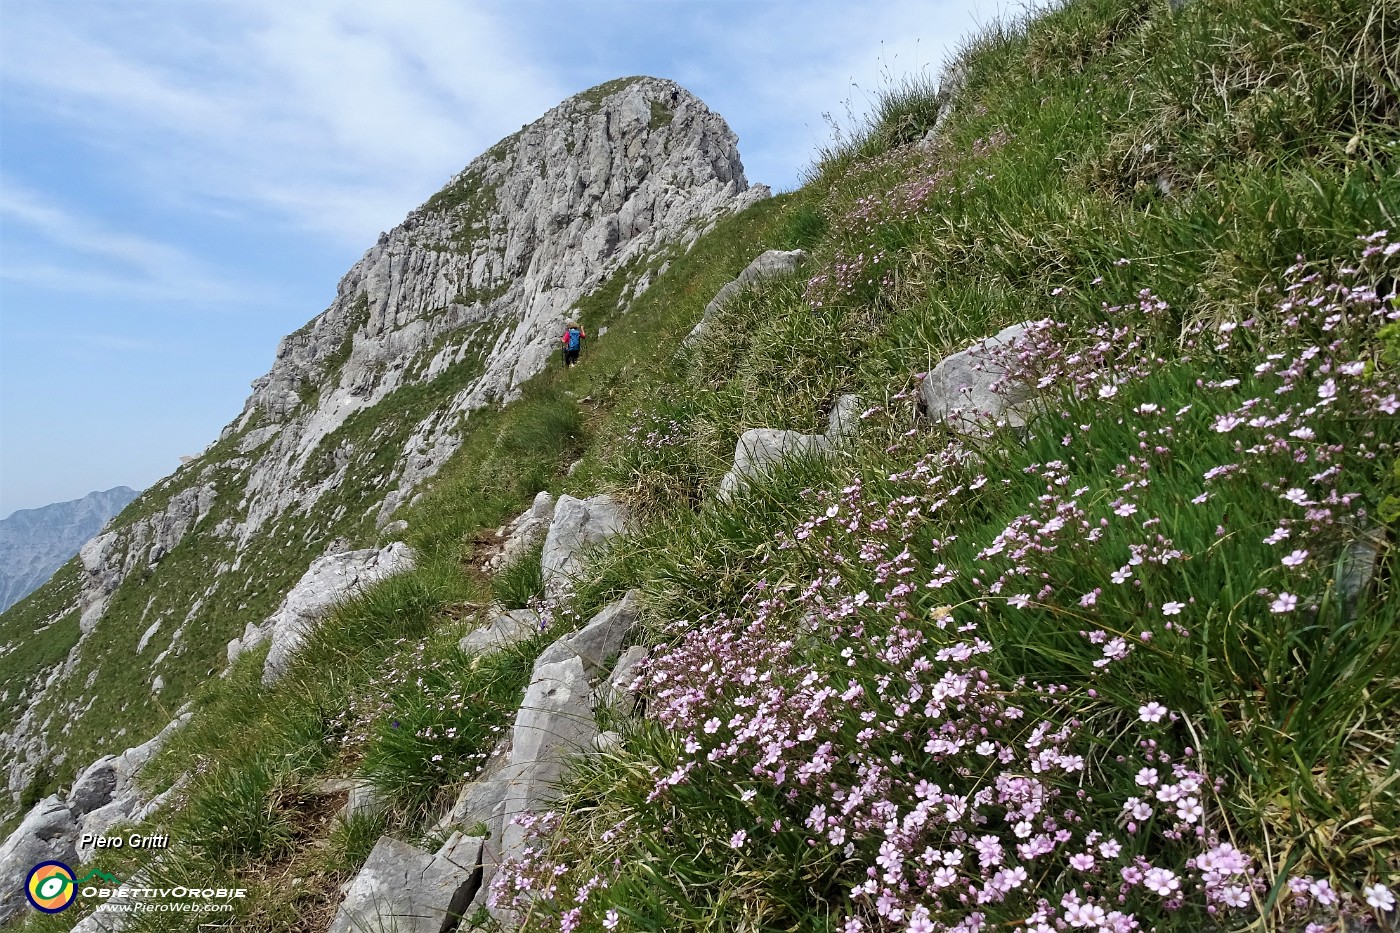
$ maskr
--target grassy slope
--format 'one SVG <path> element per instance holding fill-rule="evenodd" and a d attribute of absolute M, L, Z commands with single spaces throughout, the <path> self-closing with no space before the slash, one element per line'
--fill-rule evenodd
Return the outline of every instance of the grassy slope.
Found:
<path fill-rule="evenodd" d="M 698 351 L 652 377 L 640 413 L 608 443 L 605 484 L 628 493 L 654 520 L 601 567 L 583 598 L 594 602 L 635 584 L 647 591 L 677 677 L 693 679 L 719 729 L 672 710 L 665 728 L 640 728 L 624 754 L 588 766 L 536 880 L 560 870 L 558 897 L 538 904 L 539 929 L 573 923 L 574 893 L 597 874 L 612 886 L 586 900 L 579 929 L 598 929 L 614 907 L 626 929 L 828 929 L 849 914 L 878 928 L 903 929 L 911 918 L 880 920 L 875 897 L 850 898 L 887 834 L 865 824 L 851 852 L 820 842 L 801 826 L 815 804 L 836 805 L 815 788 L 754 778 L 757 754 L 709 763 L 753 691 L 717 673 L 693 674 L 707 657 L 717 672 L 760 655 L 794 692 L 808 675 L 840 689 L 863 680 L 873 696 L 892 668 L 868 649 L 899 607 L 857 615 L 864 628 L 831 622 L 831 608 L 873 586 L 858 545 L 913 551 L 912 579 L 926 581 L 939 562 L 963 571 L 957 582 L 906 606 L 915 619 L 948 604 L 997 648 L 983 664 L 997 683 L 1065 683 L 1071 699 L 1040 705 L 1048 722 L 1073 722 L 1091 776 L 1062 781 L 1060 793 L 1100 792 L 1111 806 L 1085 806 L 1092 828 L 1122 840 L 1126 850 L 1185 878 L 1190 839 L 1174 841 L 1170 806 L 1127 837 L 1117 804 L 1135 792 L 1141 740 L 1224 783 L 1203 799 L 1212 838 L 1232 840 L 1257 856 L 1246 908 L 1220 921 L 1247 926 L 1260 910 L 1281 922 L 1286 876 L 1324 877 L 1352 893 L 1400 871 L 1396 856 L 1394 604 L 1385 570 L 1364 609 L 1342 605 L 1347 547 L 1390 492 L 1395 426 L 1379 409 L 1319 424 L 1300 465 L 1250 457 L 1211 420 L 1278 386 L 1249 376 L 1270 351 L 1289 355 L 1343 333 L 1277 310 L 1278 292 L 1308 275 L 1350 283 L 1365 234 L 1396 224 L 1397 65 L 1384 12 L 1361 3 L 1235 3 L 1170 12 L 1164 4 L 1086 3 L 980 38 L 968 58 L 967 86 L 939 152 L 927 156 L 890 146 L 922 135 L 936 107 L 918 83 L 893 92 L 864 131 L 829 154 L 806 189 L 828 227 L 807 276 L 731 304 Z M 1133 338 L 1117 371 L 1154 359 L 1113 402 L 1061 398 L 1057 417 L 1021 445 L 980 445 L 987 490 L 962 502 L 978 471 L 943 470 L 964 485 L 946 494 L 889 479 L 948 441 L 940 432 L 906 440 L 910 374 L 1006 324 L 1048 316 L 1064 324 L 1064 342 L 1114 320 Z M 714 488 L 739 429 L 760 425 L 813 431 L 833 394 L 847 388 L 887 407 L 858 449 L 825 466 L 809 464 L 735 507 L 690 509 Z M 1051 463 L 1064 462 L 1087 516 L 1113 529 L 1096 542 L 1062 541 L 1058 555 L 1004 567 L 983 553 L 999 534 L 1033 521 Z M 799 749 L 829 740 L 846 752 L 899 773 L 881 791 L 905 814 L 917 779 L 956 781 L 958 760 L 908 749 L 869 750 L 857 735 L 865 721 L 836 717 Z M 891 507 L 903 494 L 929 508 L 954 499 L 956 516 L 918 519 L 908 537 L 861 528 L 831 544 L 780 551 L 774 540 L 835 510 Z M 1327 441 L 1357 454 L 1342 467 L 1354 498 L 1286 545 L 1264 539 L 1299 510 L 1277 498 L 1292 487 L 1313 489 Z M 1116 893 L 1117 866 L 1084 871 L 1047 857 L 1029 889 L 1057 906 L 1064 891 Z M 1206 894 L 1192 882 L 1181 906 L 1133 887 L 1126 906 L 1160 928 L 1201 929 Z M 1189 559 L 1116 590 L 1109 577 L 1159 532 Z M 714 640 L 687 654 L 683 637 L 718 636 L 727 615 L 779 629 L 780 660 L 752 628 L 734 659 Z M 1353 354 L 1374 380 L 1390 364 L 1368 320 L 1332 352 Z M 763 605 L 757 580 L 832 589 L 828 598 Z M 1101 673 L 1101 644 L 1142 631 L 1156 637 Z M 1245 473 L 1193 508 L 1210 468 L 1243 460 Z M 1131 524 L 1121 516 L 1123 477 L 1149 479 Z M 1373 257 L 1360 276 L 1383 293 L 1394 286 L 1394 269 Z M 1017 897 L 982 911 L 1004 921 L 1028 917 L 1034 903 Z M 1169 726 L 1138 722 L 1138 708 L 1159 700 L 1174 712 Z M 1025 610 L 1009 603 L 1019 568 L 1035 574 Z M 1170 436 L 1158 454 L 1135 464 L 1143 436 Z M 684 779 L 655 799 L 657 778 L 694 763 Z M 1246 321 L 1234 344 L 1199 330 Z M 810 489 L 853 489 L 853 503 L 812 497 Z M 1167 425 L 1136 412 L 1149 402 L 1178 415 Z M 1272 609 L 1289 592 L 1312 610 Z M 1097 587 L 1108 591 L 1092 609 L 1077 600 Z M 939 644 L 942 630 L 925 622 L 919 636 Z M 891 714 L 892 700 L 868 710 L 878 723 Z M 834 653 L 855 647 L 856 674 Z M 1164 628 L 1176 612 L 1189 638 Z M 1025 732 L 994 736 L 1011 747 Z M 1135 310 L 1145 289 L 1152 313 Z"/>
<path fill-rule="evenodd" d="M 890 94 L 866 128 L 832 148 L 801 192 L 759 205 L 700 240 L 623 316 L 605 292 L 579 311 L 590 332 L 610 326 L 578 369 L 546 371 L 513 406 L 472 417 L 464 446 L 407 518 L 424 565 L 343 610 L 281 687 L 258 690 L 255 657 L 202 695 L 199 716 L 158 765 L 161 781 L 194 765 L 197 775 L 178 823 L 188 870 L 255 883 L 247 929 L 322 929 L 333 895 L 382 827 L 410 838 L 490 745 L 490 726 L 505 723 L 536 644 L 486 670 L 467 666 L 450 647 L 472 608 L 490 595 L 469 568 L 475 542 L 543 489 L 623 494 L 641 519 L 627 546 L 606 556 L 574 608 L 582 614 L 634 584 L 648 594 L 651 639 L 686 659 L 686 637 L 764 617 L 777 639 L 749 629 L 745 643 L 796 693 L 804 679 L 867 687 L 872 722 L 894 715 L 895 698 L 876 699 L 894 663 L 874 649 L 903 605 L 930 651 L 954 638 L 937 624 L 946 606 L 995 646 L 980 665 L 1033 715 L 991 737 L 1017 747 L 1036 717 L 1076 724 L 1065 749 L 1084 756 L 1089 770 L 1047 776 L 1051 792 L 1100 796 L 1079 805 L 1089 826 L 1180 875 L 1191 843 L 1162 837 L 1170 816 L 1127 836 L 1117 806 L 1134 785 L 1139 738 L 1225 785 L 1205 798 L 1210 827 L 1257 855 L 1254 908 L 1277 909 L 1279 878 L 1304 872 L 1349 890 L 1395 874 L 1394 689 L 1399 682 L 1388 569 L 1360 613 L 1347 622 L 1334 583 L 1350 526 L 1301 529 L 1289 545 L 1311 551 L 1297 578 L 1279 569 L 1287 548 L 1259 543 L 1287 511 L 1275 494 L 1317 468 L 1259 460 L 1195 509 L 1204 470 L 1241 456 L 1211 420 L 1246 400 L 1259 353 L 1293 352 L 1323 332 L 1288 331 L 1271 310 L 1298 253 L 1328 277 L 1356 261 L 1358 236 L 1395 221 L 1396 63 L 1382 38 L 1393 26 L 1361 3 L 1239 2 L 1185 8 L 1089 1 L 979 38 L 969 53 L 967 83 L 940 150 L 925 156 L 899 147 L 925 131 L 937 106 L 918 83 Z M 655 802 L 655 776 L 692 759 L 681 738 L 697 724 L 673 718 L 668 729 L 640 726 L 622 751 L 582 770 L 551 852 L 575 887 L 600 871 L 612 885 L 586 902 L 580 928 L 599 929 L 612 907 L 626 929 L 831 929 L 849 913 L 879 926 L 871 900 L 850 897 L 883 837 L 866 824 L 848 854 L 800 828 L 821 797 L 815 784 L 785 798 L 753 775 L 749 758 L 699 765 Z M 1135 372 L 1113 400 L 1082 399 L 1061 379 L 1052 432 L 1036 428 L 1024 443 L 978 442 L 977 469 L 945 463 L 943 487 L 908 469 L 950 442 L 937 430 L 908 437 L 911 378 L 949 351 L 1016 321 L 1051 316 L 1067 325 L 1065 343 L 1118 319 L 1139 339 L 1116 365 L 1126 375 L 1142 359 L 1176 360 Z M 815 430 L 834 395 L 852 389 L 880 407 L 855 447 L 829 462 L 803 463 L 729 507 L 706 505 L 742 429 L 759 426 Z M 1087 520 L 1110 522 L 1104 537 L 1025 561 L 1038 577 L 1025 610 L 1007 602 L 1021 575 L 983 552 L 1055 488 L 1056 469 L 1071 477 Z M 863 720 L 816 717 L 835 747 L 892 771 L 886 793 L 907 809 L 915 777 L 978 790 L 955 759 L 859 738 Z M 771 283 L 730 304 L 693 353 L 673 352 L 712 294 L 762 248 L 801 246 L 814 255 L 799 281 Z M 1344 457 L 1350 515 L 1374 511 L 1386 493 L 1394 426 L 1359 413 L 1354 420 L 1317 418 L 1318 438 L 1354 448 L 1359 431 L 1382 458 Z M 394 798 L 387 821 L 324 837 L 310 789 L 317 776 L 365 768 Z M 863 544 L 892 561 L 904 547 L 921 584 L 952 566 L 958 578 L 901 604 L 860 553 Z M 1116 591 L 1108 579 L 1139 543 L 1160 532 L 1190 559 L 1139 573 L 1143 587 Z M 1136 887 L 1127 907 L 1160 928 L 1202 929 L 1199 890 L 1175 913 Z M 1052 898 L 1101 883 L 1050 857 L 1025 888 Z M 788 548 L 776 542 L 829 510 L 859 521 L 855 532 Z M 1104 673 L 1087 630 L 1155 636 Z M 704 705 L 728 720 L 746 685 L 710 675 Z M 1152 474 L 1132 522 L 1120 522 L 1121 487 L 1135 468 Z M 1134 465 L 1142 431 L 1167 429 L 1172 460 Z M 1348 338 L 1378 378 L 1392 365 L 1363 326 Z M 1196 326 L 1253 319 L 1229 347 L 1192 337 Z M 835 621 L 830 610 L 863 589 L 894 602 Z M 1283 586 L 1318 602 L 1317 617 L 1268 610 Z M 903 496 L 926 510 L 908 525 L 868 523 Z M 1165 629 L 1164 605 L 1181 601 L 1187 638 Z M 1138 706 L 1164 702 L 1177 718 L 1142 724 Z M 1138 406 L 1194 410 L 1149 425 Z M 423 741 L 401 742 L 394 720 L 422 725 Z M 825 596 L 799 598 L 811 580 L 836 575 Z M 1054 694 L 1015 688 L 1016 678 L 1067 686 Z M 796 590 L 765 607 L 753 585 Z M 444 731 L 472 720 L 488 726 L 462 741 Z M 993 917 L 1023 918 L 1031 911 L 1013 898 Z M 542 929 L 573 903 L 541 904 Z M 1096 586 L 1108 592 L 1093 609 L 1077 601 Z M 1394 278 L 1371 262 L 1365 272 L 1383 288 Z M 1145 288 L 1166 310 L 1135 310 Z M 1249 924 L 1253 909 L 1225 916 L 1225 924 Z M 701 758 L 712 733 L 694 731 Z M 604 835 L 624 816 L 633 830 Z M 1247 382 L 1206 391 L 1229 375 Z"/>
<path fill-rule="evenodd" d="M 503 409 L 474 412 L 465 426 L 463 448 L 425 488 L 422 499 L 404 513 L 420 567 L 337 612 L 284 681 L 269 691 L 259 685 L 263 651 L 242 659 L 229 679 L 211 682 L 196 700 L 196 715 L 149 774 L 153 787 L 164 787 L 188 769 L 197 772 L 171 834 L 182 842 L 177 884 L 194 878 L 237 879 L 255 890 L 237 921 L 252 930 L 324 929 L 341 884 L 353 873 L 382 829 L 418 839 L 429 814 L 445 803 L 494 745 L 496 730 L 513 717 L 533 656 L 549 642 L 543 639 L 489 665 L 474 666 L 455 653 L 455 642 L 494 593 L 475 567 L 490 532 L 523 509 L 539 489 L 563 485 L 567 466 L 583 454 L 622 398 L 630 398 L 640 372 L 654 371 L 671 354 L 716 290 L 766 247 L 790 248 L 809 242 L 795 223 L 800 197 L 773 198 L 721 223 L 687 253 L 679 249 L 621 271 L 578 307 L 578 317 L 593 337 L 585 352 L 586 365 L 564 370 L 557 362 L 525 386 L 523 398 Z M 331 831 L 327 799 L 312 792 L 322 776 L 358 774 L 374 781 L 392 803 L 387 818 Z M 618 298 L 636 277 L 649 271 L 657 281 L 624 312 Z M 122 878 L 132 875 L 142 859 L 121 853 L 100 863 Z M 74 919 L 65 913 L 63 922 L 31 917 L 35 929 L 66 928 Z M 580 484 L 593 468 L 585 464 L 574 476 Z"/>

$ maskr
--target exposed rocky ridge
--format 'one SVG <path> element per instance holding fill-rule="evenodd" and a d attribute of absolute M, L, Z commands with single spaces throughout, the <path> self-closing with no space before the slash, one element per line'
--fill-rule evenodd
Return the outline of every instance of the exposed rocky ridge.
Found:
<path fill-rule="evenodd" d="M 384 479 L 386 490 L 398 485 L 378 514 L 382 520 L 420 480 L 432 475 L 457 447 L 453 430 L 461 414 L 513 395 L 521 383 L 543 369 L 570 306 L 615 271 L 666 241 L 698 233 L 696 223 L 763 193 L 749 191 L 732 132 L 718 115 L 672 81 L 637 79 L 573 97 L 475 160 L 442 191 L 372 247 L 341 281 L 336 300 L 326 312 L 280 343 L 272 371 L 256 380 L 242 417 L 225 431 L 227 437 L 258 422 L 261 442 L 272 441 L 248 478 L 248 516 L 236 532 L 244 540 L 268 520 L 291 506 L 308 508 L 329 484 L 306 482 L 301 475 L 316 447 L 356 411 L 371 407 L 408 381 L 433 378 L 473 354 L 485 354 L 482 372 L 413 435 L 395 474 Z M 302 402 L 302 392 L 319 392 L 314 405 Z"/>
<path fill-rule="evenodd" d="M 642 292 L 665 247 L 691 241 L 720 216 L 768 195 L 765 187 L 747 185 L 734 137 L 722 118 L 672 81 L 632 77 L 572 97 L 475 160 L 442 190 L 379 240 L 343 278 L 331 307 L 280 343 L 272 370 L 256 381 L 242 412 L 204 452 L 139 498 L 130 519 L 87 545 L 81 559 L 81 593 L 52 619 L 79 614 L 82 637 L 63 662 L 39 674 L 26 693 L 27 710 L 17 725 L 0 735 L 0 760 L 12 798 L 0 803 L 1 819 L 42 767 L 50 770 L 66 756 L 57 732 L 78 724 L 108 674 L 100 662 L 128 641 L 153 692 L 172 680 L 160 666 L 204 650 L 265 622 L 276 600 L 254 617 L 251 608 L 283 595 L 336 535 L 366 538 L 458 449 L 461 420 L 475 409 L 509 399 L 549 361 L 559 326 L 577 302 L 615 275 L 626 275 L 623 298 Z M 394 409 L 398 389 L 434 385 L 431 403 Z M 174 552 L 183 584 L 176 587 L 160 568 Z M 220 606 L 219 631 L 208 631 L 211 606 Z M 92 637 L 102 641 L 102 653 L 86 648 Z"/>
<path fill-rule="evenodd" d="M 47 505 L 39 508 L 18 510 L 0 521 L 0 611 L 4 611 L 44 583 L 114 516 L 139 494 L 128 487 L 119 486 L 105 491 L 90 493 L 80 499 Z"/>

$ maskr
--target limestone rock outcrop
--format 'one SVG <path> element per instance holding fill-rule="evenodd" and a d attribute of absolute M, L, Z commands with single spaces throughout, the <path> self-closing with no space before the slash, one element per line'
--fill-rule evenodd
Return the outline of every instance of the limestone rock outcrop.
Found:
<path fill-rule="evenodd" d="M 805 250 L 796 249 L 790 251 L 768 250 L 758 256 L 734 279 L 722 286 L 706 307 L 701 319 L 683 341 L 683 345 L 690 345 L 699 339 L 718 310 L 733 297 L 758 281 L 793 274 L 806 256 Z"/>
<path fill-rule="evenodd" d="M 385 836 L 380 838 L 351 885 L 330 927 L 330 933 L 360 933 L 364 931 L 394 930 L 400 933 L 445 933 L 458 925 L 480 882 L 480 852 L 482 839 L 457 836 L 449 841 L 438 854 L 431 854 L 406 843 Z"/>
<path fill-rule="evenodd" d="M 90 634 L 105 609 L 110 596 L 132 571 L 139 568 L 151 569 L 176 547 L 212 508 L 217 494 L 212 484 L 184 488 L 171 497 L 165 507 L 120 529 L 109 531 L 92 539 L 79 550 L 79 558 L 86 575 L 82 599 L 80 624 L 83 634 Z"/>
<path fill-rule="evenodd" d="M 541 561 L 546 592 L 557 595 L 568 588 L 582 567 L 584 550 L 599 544 L 623 529 L 626 520 L 621 506 L 612 496 L 604 494 L 581 500 L 567 495 L 559 496 L 545 539 Z"/>
<path fill-rule="evenodd" d="M 537 668 L 576 656 L 581 660 L 590 676 L 595 679 L 608 670 L 608 662 L 619 654 L 624 643 L 635 627 L 641 613 L 641 600 L 639 591 L 629 590 L 622 599 L 610 604 L 592 618 L 586 626 L 577 632 L 562 637 L 542 653 L 536 661 Z"/>
<path fill-rule="evenodd" d="M 815 435 L 786 430 L 758 428 L 745 431 L 736 444 L 733 467 L 721 479 L 719 494 L 721 498 L 731 497 L 746 487 L 751 480 L 766 474 L 773 465 L 794 456 L 825 454 L 830 449 L 830 442 L 825 435 Z"/>
<path fill-rule="evenodd" d="M 77 774 L 66 799 L 52 795 L 38 802 L 0 847 L 0 926 L 24 908 L 23 880 L 36 863 L 53 860 L 75 865 L 91 858 L 95 850 L 77 847 L 82 833 L 104 834 L 115 823 L 142 820 L 171 793 L 147 802 L 135 781 L 139 772 L 156 754 L 172 734 L 187 722 L 191 714 L 183 712 L 153 738 L 116 756 L 103 756 Z"/>
<path fill-rule="evenodd" d="M 464 636 L 459 642 L 459 648 L 465 655 L 486 655 L 529 638 L 541 632 L 541 621 L 538 613 L 530 609 L 508 610 L 493 608 L 489 613 L 486 623 Z"/>
<path fill-rule="evenodd" d="M 271 642 L 262 677 L 264 685 L 271 685 L 285 673 L 293 654 L 319 622 L 327 610 L 377 581 L 412 568 L 414 559 L 411 549 L 403 542 L 394 542 L 380 549 L 366 549 L 327 554 L 316 560 L 285 598 L 278 610 L 261 625 L 249 625 L 243 636 L 228 645 L 228 656 L 230 665 L 242 653 L 266 641 Z"/>
<path fill-rule="evenodd" d="M 494 572 L 520 559 L 538 543 L 547 530 L 554 513 L 554 497 L 546 490 L 537 494 L 530 507 L 506 526 L 498 530 L 498 537 L 505 538 L 501 549 L 487 560 L 483 569 Z"/>
<path fill-rule="evenodd" d="M 926 376 L 919 388 L 920 403 L 926 415 L 937 422 L 947 422 L 956 429 L 968 430 L 1003 420 L 1014 427 L 1025 425 L 1032 387 L 1010 378 L 1002 356 L 1035 325 L 1028 321 L 1010 326 L 964 350 L 946 357 Z"/>
<path fill-rule="evenodd" d="M 0 924 L 6 923 L 23 909 L 25 904 L 24 881 L 32 867 L 40 862 L 55 860 L 70 863 L 76 861 L 78 825 L 68 806 L 56 796 L 50 796 L 38 802 L 0 848 Z"/>
<path fill-rule="evenodd" d="M 743 432 L 737 442 L 733 466 L 721 479 L 718 496 L 721 500 L 729 498 L 745 489 L 750 481 L 763 476 L 784 460 L 797 456 L 824 455 L 830 452 L 844 439 L 855 433 L 858 421 L 859 398 L 852 394 L 844 394 L 838 398 L 828 416 L 828 426 L 823 435 L 809 434 L 788 430 L 760 428 Z"/>
<path fill-rule="evenodd" d="M 382 520 L 457 449 L 455 426 L 461 414 L 514 395 L 521 383 L 541 370 L 553 353 L 558 331 L 574 303 L 623 266 L 667 242 L 687 239 L 707 221 L 767 194 L 748 185 L 730 128 L 700 101 L 672 81 L 639 78 L 614 82 L 569 99 L 474 161 L 399 227 L 383 236 L 347 274 L 330 309 L 281 342 L 273 369 L 255 382 L 242 417 L 225 433 L 234 434 L 260 419 L 283 425 L 248 479 L 249 508 L 240 532 L 245 538 L 293 504 L 304 508 L 329 488 L 300 478 L 313 450 L 358 411 L 371 407 L 410 381 L 431 380 L 471 356 L 484 353 L 483 372 L 413 433 L 384 488 L 398 484 L 379 511 Z M 312 410 L 301 399 L 311 386 L 320 391 Z"/>

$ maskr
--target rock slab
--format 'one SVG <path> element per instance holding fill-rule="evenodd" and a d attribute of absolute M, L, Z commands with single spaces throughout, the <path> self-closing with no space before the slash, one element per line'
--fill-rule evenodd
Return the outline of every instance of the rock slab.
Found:
<path fill-rule="evenodd" d="M 556 504 L 543 547 L 541 565 L 546 593 L 557 595 L 568 589 L 582 568 L 584 549 L 597 545 L 624 529 L 624 515 L 620 504 L 608 494 L 583 499 L 561 494 Z"/>
<path fill-rule="evenodd" d="M 683 341 L 683 345 L 690 345 L 699 339 L 716 313 L 733 297 L 757 282 L 794 273 L 807 254 L 801 249 L 787 251 L 769 250 L 759 255 L 734 279 L 722 286 L 707 305 L 701 320 Z"/>
<path fill-rule="evenodd" d="M 531 609 L 505 610 L 493 607 L 488 622 L 464 636 L 459 642 L 459 650 L 470 656 L 481 656 L 495 652 L 527 639 L 541 631 L 541 621 L 539 615 Z"/>
<path fill-rule="evenodd" d="M 300 580 L 286 596 L 276 612 L 260 625 L 249 625 L 243 637 L 229 642 L 228 655 L 230 665 L 241 654 L 270 639 L 271 644 L 262 675 L 264 686 L 274 683 L 286 672 L 294 652 L 301 646 L 327 610 L 383 578 L 412 569 L 415 556 L 404 542 L 394 542 L 380 549 L 366 549 L 327 554 L 316 559 Z"/>
<path fill-rule="evenodd" d="M 947 422 L 956 429 L 969 430 L 1003 421 L 1015 427 L 1025 425 L 1031 393 L 1029 386 L 1007 378 L 1007 369 L 999 358 L 1010 352 L 1013 344 L 1029 332 L 1033 322 L 1023 322 L 1003 329 L 996 334 L 942 360 L 925 378 L 919 389 L 920 402 L 925 413 L 936 422 Z"/>
<path fill-rule="evenodd" d="M 77 859 L 76 845 L 78 825 L 68 806 L 56 796 L 49 796 L 35 805 L 17 828 L 0 848 L 0 925 L 4 924 L 25 908 L 24 882 L 30 870 L 40 862 L 55 860 L 72 865 Z"/>
<path fill-rule="evenodd" d="M 576 657 L 581 660 L 590 679 L 596 679 L 607 671 L 607 661 L 620 653 L 624 642 L 634 629 L 641 613 L 641 595 L 636 589 L 627 591 L 623 598 L 607 605 L 582 629 L 561 638 L 543 652 L 536 661 L 536 672 L 550 664 Z"/>
<path fill-rule="evenodd" d="M 454 838 L 439 856 L 386 836 L 379 839 L 362 869 L 352 883 L 330 927 L 330 933 L 365 933 L 369 931 L 396 931 L 400 933 L 446 933 L 456 927 L 480 884 L 480 838 L 473 840 Z"/>
<path fill-rule="evenodd" d="M 811 435 L 793 431 L 761 428 L 744 431 L 736 445 L 734 464 L 721 480 L 719 494 L 721 498 L 728 498 L 745 488 L 750 480 L 767 474 L 772 467 L 792 456 L 827 453 L 831 447 L 831 440 L 825 435 Z"/>

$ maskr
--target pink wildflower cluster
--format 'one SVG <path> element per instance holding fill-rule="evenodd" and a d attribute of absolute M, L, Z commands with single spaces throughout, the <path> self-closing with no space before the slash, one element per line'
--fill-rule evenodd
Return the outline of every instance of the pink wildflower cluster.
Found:
<path fill-rule="evenodd" d="M 1373 426 L 1397 410 L 1393 380 L 1364 363 L 1377 327 L 1400 316 L 1392 303 L 1361 284 L 1336 287 L 1304 275 L 1278 304 L 1285 321 L 1331 336 L 1290 355 L 1232 347 L 1230 334 L 1255 323 L 1215 331 L 1211 348 L 1247 374 L 1200 384 L 1201 400 L 1172 409 L 1132 397 L 1137 382 L 1167 363 L 1148 353 L 1141 325 L 1169 309 L 1148 291 L 1127 307 L 1105 307 L 1106 324 L 1076 334 L 1048 320 L 1002 350 L 998 365 L 1050 397 L 1104 405 L 1102 422 L 1133 439 L 1116 466 L 1102 464 L 1092 425 L 1047 413 L 1036 430 L 1068 420 L 1064 459 L 1030 464 L 1014 482 L 1035 492 L 1028 508 L 969 545 L 959 540 L 983 497 L 1014 484 L 957 437 L 886 477 L 808 493 L 810 514 L 778 538 L 778 551 L 799 553 L 805 578 L 776 572 L 755 584 L 737 611 L 678 622 L 647 665 L 648 715 L 675 740 L 674 757 L 654 763 L 647 802 L 662 820 L 691 783 L 728 789 L 741 815 L 716 837 L 738 861 L 759 850 L 804 848 L 839 870 L 847 933 L 966 933 L 1008 923 L 1034 932 L 1146 930 L 1178 911 L 1201 920 L 1254 909 L 1268 891 L 1255 858 L 1225 839 L 1220 778 L 1209 771 L 1180 716 L 1162 697 L 1142 693 L 1132 671 L 1173 662 L 1204 609 L 1179 586 L 1184 562 L 1216 560 L 1206 545 L 1189 554 L 1171 523 L 1226 482 L 1248 482 L 1273 498 L 1250 503 L 1279 518 L 1267 544 L 1280 546 L 1281 592 L 1265 588 L 1257 613 L 1303 609 L 1310 565 L 1331 527 L 1363 517 L 1345 465 L 1392 452 Z M 566 930 L 594 916 L 572 892 L 597 891 L 607 879 L 575 877 L 573 865 L 538 850 L 500 871 L 500 896 L 522 895 Z M 1086 653 L 1082 677 L 1012 677 L 1006 656 L 1025 647 L 989 637 L 994 622 L 1040 612 L 1058 654 Z M 1183 480 L 1179 464 L 1202 439 L 1238 434 L 1237 460 L 1185 476 L 1201 494 L 1192 501 L 1169 495 L 1175 519 L 1152 505 L 1154 486 Z M 1294 907 L 1350 903 L 1321 879 L 1291 879 Z M 1390 888 L 1374 883 L 1361 890 L 1370 910 L 1392 910 Z M 1317 438 L 1338 436 L 1340 422 L 1355 430 L 1347 450 Z M 1365 248 L 1384 260 L 1399 252 L 1371 238 Z M 1075 474 L 1080 454 L 1096 466 L 1095 476 Z M 1105 568 L 1101 578 L 1083 587 L 1084 567 Z"/>
<path fill-rule="evenodd" d="M 674 419 L 666 418 L 654 413 L 646 415 L 639 409 L 633 411 L 633 422 L 625 435 L 625 443 L 630 447 L 639 447 L 651 450 L 656 450 L 683 445 L 687 439 L 683 426 Z"/>
<path fill-rule="evenodd" d="M 980 179 L 990 179 L 993 175 L 976 169 L 961 173 L 967 177 L 960 180 L 958 163 L 978 160 L 1003 147 L 1012 137 L 1002 128 L 974 142 L 970 152 L 958 153 L 948 150 L 932 153 L 910 146 L 859 164 L 862 172 L 894 172 L 899 180 L 878 193 L 859 197 L 834 223 L 845 236 L 847 245 L 837 250 L 828 268 L 811 276 L 805 288 L 806 301 L 815 310 L 823 307 L 838 295 L 853 295 L 864 285 L 888 289 L 894 283 L 893 256 L 879 244 L 881 232 L 894 225 L 912 222 L 946 204 L 949 197 L 970 190 Z"/>

